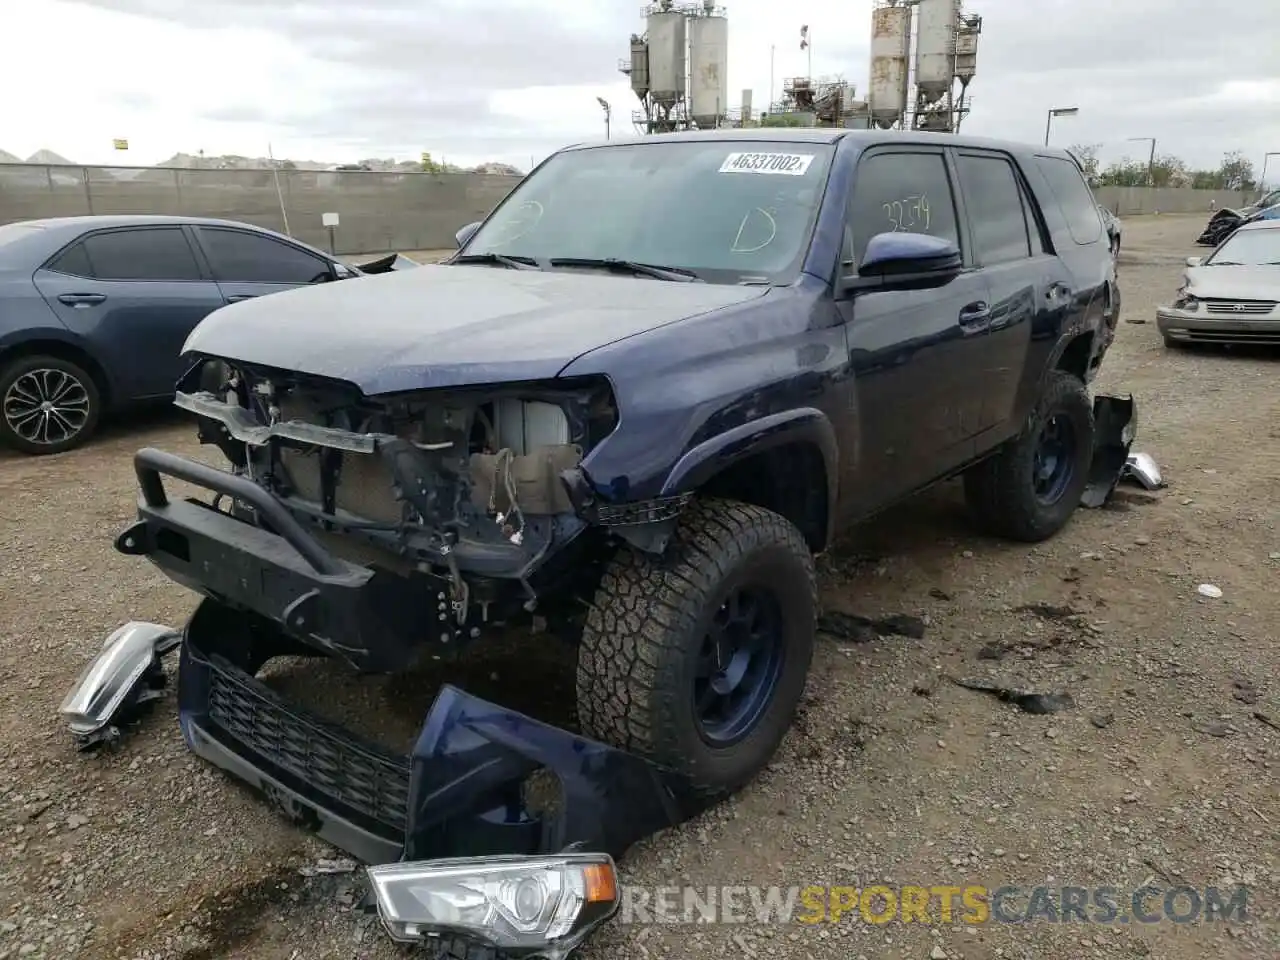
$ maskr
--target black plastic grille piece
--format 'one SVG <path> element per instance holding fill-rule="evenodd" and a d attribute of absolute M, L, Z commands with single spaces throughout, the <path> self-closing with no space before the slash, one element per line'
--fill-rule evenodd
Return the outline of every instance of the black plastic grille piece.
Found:
<path fill-rule="evenodd" d="M 209 717 L 220 731 L 277 769 L 327 799 L 326 807 L 338 806 L 402 834 L 406 829 L 410 782 L 409 759 L 390 755 L 347 734 L 342 728 L 311 716 L 288 704 L 262 684 L 233 668 L 210 665 Z"/>

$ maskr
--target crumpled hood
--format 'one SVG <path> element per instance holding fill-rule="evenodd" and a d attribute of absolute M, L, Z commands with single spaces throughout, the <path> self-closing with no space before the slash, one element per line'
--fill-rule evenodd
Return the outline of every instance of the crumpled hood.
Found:
<path fill-rule="evenodd" d="M 1187 292 L 1201 299 L 1232 299 L 1280 301 L 1280 266 L 1203 266 L 1186 269 Z"/>
<path fill-rule="evenodd" d="M 663 325 L 764 296 L 768 287 L 673 282 L 600 273 L 518 270 L 480 265 L 425 265 L 413 269 L 296 289 L 230 305 L 212 312 L 190 335 L 183 349 L 207 355 L 352 382 L 366 395 L 442 387 L 551 378 L 572 361 L 591 350 Z"/>

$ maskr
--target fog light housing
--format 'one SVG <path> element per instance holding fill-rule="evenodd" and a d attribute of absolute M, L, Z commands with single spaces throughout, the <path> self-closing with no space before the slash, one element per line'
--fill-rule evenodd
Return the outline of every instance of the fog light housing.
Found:
<path fill-rule="evenodd" d="M 114 739 L 117 734 L 112 722 L 132 708 L 160 697 L 164 677 L 158 661 L 181 643 L 181 633 L 163 625 L 143 622 L 129 622 L 108 635 L 101 650 L 83 670 L 59 706 L 59 712 L 68 722 L 77 743 L 83 748 Z"/>
<path fill-rule="evenodd" d="M 433 936 L 452 935 L 470 938 L 513 956 L 559 958 L 567 956 L 593 930 L 614 915 L 618 906 L 618 887 L 615 864 L 607 854 L 572 854 L 530 857 L 522 856 L 442 859 L 381 865 L 367 868 L 380 918 L 390 937 L 400 942 L 417 942 Z"/>

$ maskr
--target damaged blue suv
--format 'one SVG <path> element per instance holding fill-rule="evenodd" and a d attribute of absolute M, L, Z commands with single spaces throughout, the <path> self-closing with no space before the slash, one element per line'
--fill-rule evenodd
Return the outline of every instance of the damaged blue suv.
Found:
<path fill-rule="evenodd" d="M 460 230 L 458 251 L 447 263 L 231 305 L 204 319 L 185 344 L 191 367 L 176 397 L 227 459 L 225 471 L 151 448 L 138 452 L 139 518 L 116 543 L 206 597 L 184 632 L 179 692 L 184 733 L 194 751 L 259 788 L 292 817 L 368 862 L 621 850 L 637 838 L 746 783 L 769 761 L 790 723 L 810 667 L 817 615 L 814 557 L 842 530 L 939 481 L 962 475 L 968 504 L 983 529 L 1023 543 L 1059 532 L 1082 501 L 1099 430 L 1089 386 L 1113 338 L 1120 300 L 1107 232 L 1079 167 L 1065 151 L 962 137 L 900 132 L 784 129 L 686 133 L 567 148 L 542 163 L 482 222 Z M 397 672 L 535 614 L 577 643 L 577 737 L 445 687 L 409 758 L 383 750 L 281 698 L 254 677 L 270 657 L 303 652 L 342 660 L 355 672 Z M 541 820 L 524 799 L 520 784 L 537 765 L 555 772 L 567 798 L 561 815 Z M 170 499 L 166 477 L 205 487 L 212 501 Z M 431 921 L 388 923 L 408 940 Z"/>

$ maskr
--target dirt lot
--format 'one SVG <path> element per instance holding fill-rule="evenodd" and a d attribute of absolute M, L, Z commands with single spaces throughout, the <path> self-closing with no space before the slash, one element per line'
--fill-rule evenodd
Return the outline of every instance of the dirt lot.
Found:
<path fill-rule="evenodd" d="M 926 619 L 924 639 L 885 637 L 859 643 L 827 637 L 819 648 L 805 710 L 770 771 L 733 801 L 634 850 L 622 864 L 626 883 L 645 885 L 779 884 L 1073 885 L 1131 890 L 1146 883 L 1251 887 L 1245 924 L 868 924 L 849 918 L 837 925 L 620 926 L 605 930 L 586 951 L 587 959 L 640 957 L 907 958 L 1130 958 L 1256 960 L 1280 955 L 1280 731 L 1256 716 L 1280 723 L 1280 523 L 1280 356 L 1243 352 L 1166 352 L 1153 325 L 1155 302 L 1169 295 L 1203 217 L 1129 220 L 1122 273 L 1126 320 L 1105 369 L 1101 387 L 1137 395 L 1140 447 L 1157 457 L 1171 485 L 1158 495 L 1126 491 L 1107 510 L 1083 511 L 1055 542 L 1025 549 L 974 537 L 951 486 L 876 522 L 824 559 L 824 602 L 831 608 L 871 615 L 906 613 Z M 76 756 L 55 713 L 59 700 L 107 632 L 130 618 L 180 622 L 193 598 L 144 564 L 114 553 L 111 538 L 133 517 L 132 451 L 147 443 L 196 454 L 191 428 L 163 415 L 117 427 L 90 448 L 54 459 L 0 461 L 0 958 L 390 958 L 398 956 L 371 919 L 351 911 L 353 877 L 304 877 L 298 869 L 334 853 L 265 812 L 253 797 L 187 755 L 168 701 L 112 754 Z M 1073 696 L 1075 710 L 1034 716 L 944 679 L 975 676 Z M 431 693 L 389 682 L 368 689 L 364 701 L 412 718 L 427 708 Z M 315 696 L 342 680 L 319 666 L 296 668 L 286 679 Z M 1204 582 L 1221 588 L 1220 600 L 1197 595 Z"/>

